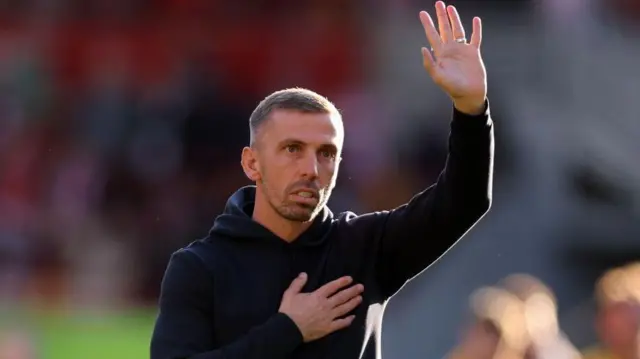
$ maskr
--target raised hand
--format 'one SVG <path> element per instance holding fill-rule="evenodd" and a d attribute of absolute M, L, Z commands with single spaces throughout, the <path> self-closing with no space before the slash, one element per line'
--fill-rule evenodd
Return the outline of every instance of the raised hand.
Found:
<path fill-rule="evenodd" d="M 464 113 L 475 114 L 483 111 L 487 92 L 486 70 L 480 52 L 482 37 L 482 25 L 479 17 L 473 18 L 473 30 L 470 41 L 467 42 L 465 31 L 462 25 L 459 14 L 454 6 L 446 6 L 443 1 L 438 1 L 435 6 L 439 30 L 436 30 L 432 17 L 425 11 L 421 11 L 419 15 L 433 53 L 426 48 L 422 48 L 423 65 L 432 78 L 452 99 L 456 108 Z"/>
<path fill-rule="evenodd" d="M 306 282 L 307 276 L 303 273 L 294 280 L 283 296 L 279 311 L 289 316 L 298 327 L 306 343 L 323 337 L 335 331 L 345 328 L 350 325 L 355 317 L 354 315 L 345 316 L 356 308 L 362 301 L 361 294 L 365 288 L 360 284 L 353 285 L 345 289 L 344 288 L 352 284 L 352 277 L 342 277 L 326 284 L 312 293 L 300 293 Z"/>

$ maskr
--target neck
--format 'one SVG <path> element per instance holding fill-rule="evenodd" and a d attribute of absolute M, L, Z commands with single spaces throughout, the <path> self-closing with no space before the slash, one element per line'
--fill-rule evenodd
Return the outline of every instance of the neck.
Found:
<path fill-rule="evenodd" d="M 312 221 L 306 222 L 299 222 L 287 220 L 278 214 L 267 201 L 257 194 L 256 195 L 252 219 L 266 228 L 283 240 L 290 243 L 296 239 L 311 226 Z"/>

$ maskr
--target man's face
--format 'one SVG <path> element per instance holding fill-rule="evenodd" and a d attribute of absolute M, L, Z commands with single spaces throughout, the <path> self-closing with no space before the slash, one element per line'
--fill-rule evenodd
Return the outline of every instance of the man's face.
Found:
<path fill-rule="evenodd" d="M 313 220 L 327 202 L 335 185 L 343 140 L 343 131 L 341 119 L 336 114 L 320 113 L 306 113 L 288 110 L 276 110 L 258 131 L 255 147 L 252 151 L 256 161 L 256 168 L 258 173 L 257 186 L 274 210 L 282 217 L 292 221 L 303 222 Z"/>

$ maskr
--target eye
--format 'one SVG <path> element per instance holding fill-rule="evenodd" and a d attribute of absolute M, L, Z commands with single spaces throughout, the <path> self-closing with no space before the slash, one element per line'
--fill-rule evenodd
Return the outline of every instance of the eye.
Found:
<path fill-rule="evenodd" d="M 335 152 L 334 152 L 330 150 L 322 150 L 321 152 L 320 150 L 320 155 L 325 158 L 330 159 L 332 159 L 336 157 Z"/>
<path fill-rule="evenodd" d="M 290 153 L 296 153 L 300 151 L 300 146 L 296 144 L 290 144 L 285 147 L 285 150 Z"/>

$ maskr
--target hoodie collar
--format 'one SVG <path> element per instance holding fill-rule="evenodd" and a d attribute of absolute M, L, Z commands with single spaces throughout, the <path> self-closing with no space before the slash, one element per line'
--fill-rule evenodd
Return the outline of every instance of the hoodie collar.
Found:
<path fill-rule="evenodd" d="M 252 219 L 253 211 L 255 203 L 256 186 L 247 186 L 241 188 L 232 195 L 227 201 L 224 212 L 216 218 L 213 226 L 210 232 L 210 236 L 221 236 L 238 239 L 247 240 L 267 240 L 272 241 L 276 240 L 281 243 L 287 244 L 288 243 L 276 235 L 268 229 Z M 312 246 L 322 244 L 326 239 L 330 231 L 333 215 L 331 211 L 325 206 L 314 220 L 311 226 L 290 244 L 297 246 Z"/>

